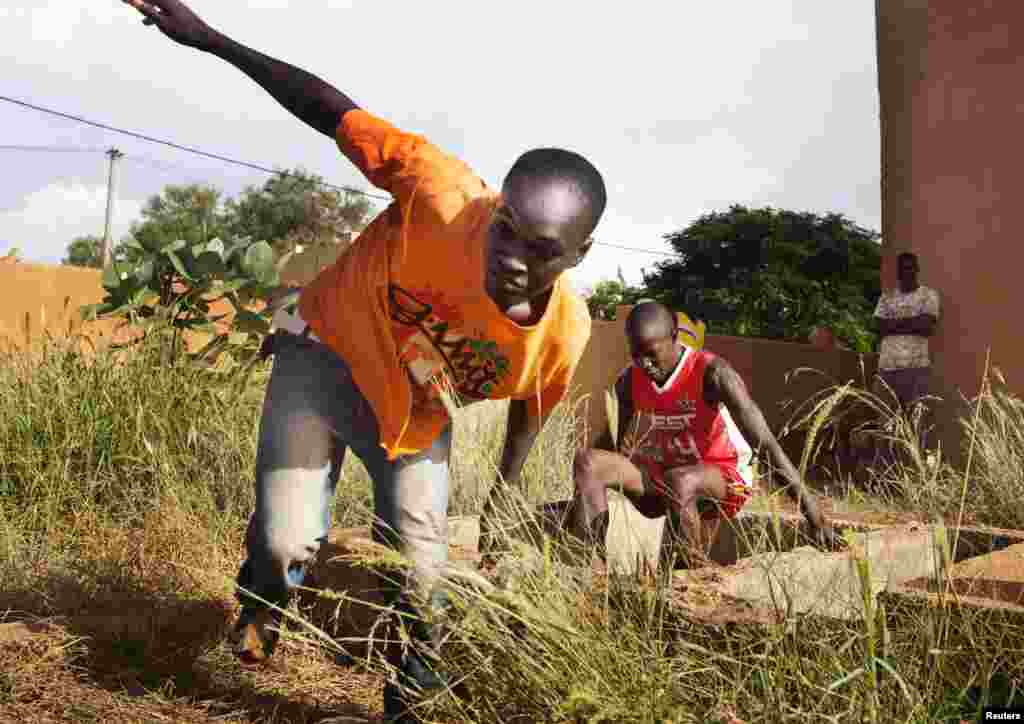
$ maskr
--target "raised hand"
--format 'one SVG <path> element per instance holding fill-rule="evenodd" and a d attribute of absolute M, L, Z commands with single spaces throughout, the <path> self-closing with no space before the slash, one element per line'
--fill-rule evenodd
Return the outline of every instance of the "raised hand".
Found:
<path fill-rule="evenodd" d="M 127 4 L 132 6 L 144 16 L 143 25 L 154 25 L 165 35 L 179 44 L 205 51 L 211 49 L 217 33 L 211 28 L 181 0 L 122 0 Z"/>
<path fill-rule="evenodd" d="M 353 101 L 329 84 L 308 72 L 247 47 L 212 28 L 180 0 L 122 0 L 143 15 L 143 24 L 156 26 L 164 35 L 179 44 L 206 52 L 233 65 L 258 84 L 289 112 L 308 125 L 333 140 L 341 117 L 347 112 L 357 107 Z"/>

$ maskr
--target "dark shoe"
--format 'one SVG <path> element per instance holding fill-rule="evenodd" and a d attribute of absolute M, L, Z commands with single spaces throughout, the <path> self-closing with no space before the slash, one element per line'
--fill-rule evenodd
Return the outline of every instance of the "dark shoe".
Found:
<path fill-rule="evenodd" d="M 412 710 L 425 699 L 429 699 L 449 686 L 448 678 L 438 670 L 440 653 L 446 636 L 449 631 L 443 620 L 449 604 L 446 596 L 439 592 L 432 597 L 431 606 L 435 615 L 442 619 L 429 622 L 417 615 L 407 601 L 400 602 L 395 610 L 402 618 L 401 622 L 396 621 L 394 625 L 405 627 L 411 640 L 404 646 L 400 657 L 391 661 L 397 670 L 397 680 L 388 680 L 384 690 L 384 708 L 385 722 L 396 724 L 412 724 L 420 721 L 419 716 Z"/>
<path fill-rule="evenodd" d="M 403 660 L 398 673 L 398 681 L 388 681 L 385 686 L 383 697 L 384 721 L 390 724 L 418 724 L 421 720 L 414 710 L 416 705 L 436 694 L 448 684 L 445 677 L 433 670 L 420 654 L 410 652 Z"/>
<path fill-rule="evenodd" d="M 228 638 L 234 653 L 244 665 L 258 665 L 266 662 L 272 654 L 278 640 L 281 613 L 273 609 L 262 607 L 260 608 L 243 608 L 238 620 Z"/>

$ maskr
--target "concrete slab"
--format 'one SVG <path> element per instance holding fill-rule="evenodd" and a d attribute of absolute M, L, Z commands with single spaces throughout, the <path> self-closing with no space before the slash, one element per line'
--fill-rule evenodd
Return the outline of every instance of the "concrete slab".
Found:
<path fill-rule="evenodd" d="M 1013 623 L 1016 632 L 1024 632 L 1024 604 L 1018 604 L 982 597 L 967 595 L 950 596 L 904 584 L 879 593 L 879 600 L 884 602 L 888 610 L 894 610 L 898 607 L 911 607 L 922 610 L 933 609 L 940 606 L 970 612 L 986 611 L 999 615 L 994 619 L 996 623 Z"/>
<path fill-rule="evenodd" d="M 916 579 L 907 583 L 908 588 L 937 592 L 939 586 L 945 584 L 949 586 L 948 590 L 960 596 L 965 596 L 1012 604 L 1024 604 L 1024 542 L 994 552 L 966 559 L 955 564 L 949 569 L 948 580 L 944 582 L 929 578 Z"/>
<path fill-rule="evenodd" d="M 476 551 L 478 544 L 480 527 L 479 522 L 479 516 L 454 516 L 449 518 L 449 546 Z"/>
<path fill-rule="evenodd" d="M 655 572 L 663 561 L 667 561 L 672 551 L 664 536 L 665 518 L 648 519 L 638 512 L 626 498 L 612 491 L 608 500 L 610 517 L 606 545 L 609 567 L 618 574 L 633 574 L 646 567 Z M 733 520 L 724 523 L 710 552 L 711 561 L 720 565 L 732 565 L 744 557 L 768 551 L 788 551 L 810 540 L 803 517 L 794 513 L 741 511 Z M 539 506 L 537 524 L 531 530 L 524 526 L 512 536 L 542 546 L 541 533 L 564 540 L 570 500 L 560 500 Z M 477 516 L 452 517 L 449 522 L 449 533 L 452 544 L 475 549 L 479 534 L 479 520 Z M 848 521 L 832 520 L 837 529 L 881 529 L 885 526 L 870 527 Z"/>
<path fill-rule="evenodd" d="M 730 565 L 747 556 L 769 550 L 787 551 L 809 543 L 809 534 L 806 523 L 801 515 L 790 512 L 767 512 L 742 510 L 730 524 L 722 526 L 719 538 L 711 553 L 712 560 L 723 565 Z M 1000 550 L 1009 546 L 1024 543 L 1024 531 L 1019 531 L 979 526 L 963 526 L 958 529 L 947 525 L 947 537 L 951 543 L 956 536 L 957 548 L 953 556 L 955 562 Z M 885 530 L 914 524 L 907 522 L 868 522 L 856 517 L 847 518 L 833 513 L 828 519 L 839 532 L 851 530 L 859 532 Z"/>
<path fill-rule="evenodd" d="M 721 525 L 718 536 L 709 553 L 712 561 L 720 565 L 732 565 L 741 559 L 755 554 L 770 551 L 789 551 L 801 545 L 801 536 L 806 534 L 806 527 L 802 516 L 793 513 L 779 512 L 770 513 L 741 510 L 732 520 L 726 521 Z"/>
<path fill-rule="evenodd" d="M 665 518 L 661 517 L 653 519 L 647 518 L 638 512 L 623 496 L 616 494 L 609 494 L 609 523 L 606 541 L 606 559 L 609 572 L 628 575 L 644 569 L 657 570 L 659 566 L 659 560 L 665 553 L 663 549 L 663 540 L 665 527 Z"/>
<path fill-rule="evenodd" d="M 1001 579 L 1013 581 L 1024 581 L 1024 542 L 984 555 L 970 558 L 961 561 L 952 566 L 950 570 L 950 576 L 960 578 L 977 577 L 993 579 Z"/>
<path fill-rule="evenodd" d="M 981 526 L 963 526 L 956 528 L 949 526 L 948 536 L 951 543 L 955 536 L 957 541 L 954 558 L 956 562 L 1001 550 L 1011 546 L 1024 543 L 1024 531 L 1011 530 Z"/>
<path fill-rule="evenodd" d="M 773 552 L 756 555 L 742 560 L 724 576 L 719 588 L 723 594 L 762 606 L 778 608 L 789 613 L 813 613 L 834 618 L 855 619 L 863 615 L 863 593 L 851 552 L 825 553 L 808 546 L 785 552 Z M 904 526 L 885 530 L 875 530 L 857 534 L 858 544 L 870 564 L 872 596 L 912 579 L 932 575 L 936 567 L 931 530 L 920 526 Z"/>
<path fill-rule="evenodd" d="M 814 613 L 836 618 L 855 618 L 862 615 L 863 601 L 860 582 L 849 552 L 825 553 L 803 544 L 806 527 L 801 515 L 744 511 L 721 528 L 720 537 L 712 551 L 712 560 L 724 566 L 716 572 L 715 593 L 727 599 L 762 609 L 782 609 L 794 613 Z M 870 562 L 872 594 L 909 587 L 912 581 L 933 579 L 937 568 L 932 527 L 918 524 L 884 527 L 833 519 L 837 528 L 857 530 L 858 543 Z M 375 581 L 369 570 L 344 559 L 373 548 L 367 529 L 334 530 L 310 575 L 311 585 L 347 591 L 350 596 L 369 602 L 369 606 L 319 602 L 320 619 L 327 608 L 335 630 L 366 631 L 378 615 L 373 606 Z M 655 571 L 667 555 L 663 518 L 650 520 L 638 513 L 626 499 L 614 493 L 609 496 L 610 521 L 607 544 L 609 572 L 630 575 L 642 570 Z M 477 576 L 479 524 L 478 516 L 461 516 L 449 520 L 450 556 L 454 567 Z M 569 501 L 562 500 L 542 505 L 537 510 L 536 525 L 525 525 L 512 536 L 540 547 L 544 534 L 564 538 Z M 956 558 L 978 550 L 1000 546 L 1002 541 L 1024 540 L 1022 532 L 963 528 Z M 488 585 L 507 586 L 521 572 L 533 569 L 526 558 L 507 562 L 505 574 L 490 577 Z M 986 580 L 1010 582 L 1018 594 L 1024 587 L 1024 580 L 990 577 Z M 1018 555 L 1017 547 L 997 560 Z"/>
<path fill-rule="evenodd" d="M 609 497 L 609 526 L 606 544 L 609 568 L 616 573 L 630 574 L 642 569 L 645 564 L 656 570 L 662 545 L 664 518 L 649 519 L 640 514 L 623 496 L 610 492 Z M 521 526 L 518 530 L 510 531 L 510 537 L 534 544 L 540 548 L 543 544 L 542 539 L 545 534 L 557 540 L 565 540 L 568 521 L 569 500 L 561 500 L 539 506 L 536 512 L 536 526 Z M 449 539 L 452 544 L 476 550 L 479 534 L 479 516 L 474 516 L 452 517 L 449 521 Z M 570 553 L 566 551 L 562 563 L 573 563 Z"/>
<path fill-rule="evenodd" d="M 51 630 L 47 624 L 19 622 L 0 623 L 0 646 L 8 644 L 21 644 L 29 642 L 34 638 Z"/>

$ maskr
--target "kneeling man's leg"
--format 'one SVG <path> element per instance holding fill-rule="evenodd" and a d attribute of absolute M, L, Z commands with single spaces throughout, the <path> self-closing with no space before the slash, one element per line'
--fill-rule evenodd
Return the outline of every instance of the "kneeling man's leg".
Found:
<path fill-rule="evenodd" d="M 671 533 L 679 537 L 684 545 L 686 562 L 690 567 L 709 564 L 708 553 L 717 535 L 722 518 L 732 518 L 748 499 L 745 483 L 737 471 L 730 466 L 713 463 L 703 463 L 697 465 L 671 469 L 666 475 L 666 484 L 669 494 L 667 503 L 671 513 L 669 517 Z"/>
<path fill-rule="evenodd" d="M 575 536 L 587 542 L 603 547 L 608 524 L 608 507 L 607 492 L 609 488 L 616 488 L 626 495 L 642 514 L 652 517 L 661 514 L 664 510 L 655 499 L 646 475 L 624 455 L 603 450 L 585 449 L 577 452 L 574 461 L 574 479 L 575 489 L 572 510 L 571 530 Z"/>

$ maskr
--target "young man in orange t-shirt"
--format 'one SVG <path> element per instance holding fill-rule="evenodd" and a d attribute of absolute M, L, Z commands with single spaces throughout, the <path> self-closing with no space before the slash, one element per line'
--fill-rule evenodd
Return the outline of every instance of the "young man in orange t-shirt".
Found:
<path fill-rule="evenodd" d="M 179 0 L 126 0 L 172 41 L 221 57 L 247 74 L 295 116 L 330 138 L 373 184 L 391 193 L 395 201 L 366 228 L 348 252 L 302 291 L 297 315 L 279 317 L 277 343 L 260 429 L 256 476 L 256 507 L 247 532 L 247 558 L 239 574 L 243 610 L 233 636 L 243 660 L 262 661 L 273 651 L 279 617 L 245 591 L 282 607 L 327 533 L 330 501 L 344 454 L 349 448 L 363 461 L 373 480 L 375 504 L 374 537 L 403 551 L 414 566 L 408 580 L 392 593 L 398 609 L 412 613 L 444 604 L 438 581 L 447 557 L 447 508 L 450 423 L 443 392 L 466 404 L 485 399 L 511 399 L 498 480 L 512 486 L 546 417 L 564 396 L 591 332 L 586 304 L 570 289 L 563 273 L 582 262 L 606 203 L 605 184 L 596 169 L 578 154 L 558 149 L 537 149 L 521 155 L 505 178 L 499 195 L 463 164 L 419 136 L 404 132 L 359 108 L 350 98 L 317 77 L 241 45 L 211 28 Z M 417 625 L 413 636 L 425 645 L 395 661 L 406 683 L 431 690 L 444 684 L 429 664 L 438 629 Z M 391 721 L 403 721 L 411 696 L 392 681 L 385 689 L 385 714 Z M 483 514 L 485 520 L 503 486 L 495 484 Z"/>

